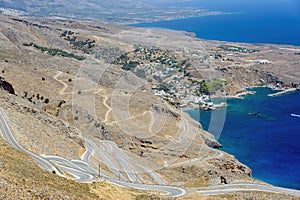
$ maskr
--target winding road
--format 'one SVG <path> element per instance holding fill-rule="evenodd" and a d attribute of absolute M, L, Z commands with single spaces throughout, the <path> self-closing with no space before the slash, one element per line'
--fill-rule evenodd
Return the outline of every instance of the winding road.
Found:
<path fill-rule="evenodd" d="M 103 122 L 106 123 L 108 120 L 108 116 L 112 109 L 111 108 L 107 103 L 108 98 L 106 95 L 103 101 L 103 105 L 109 110 L 105 113 L 105 118 Z"/>
<path fill-rule="evenodd" d="M 128 165 L 129 160 L 126 155 L 118 147 L 113 141 L 102 141 L 104 150 L 103 151 L 92 141 L 84 138 L 84 145 L 86 150 L 82 156 L 81 160 L 69 160 L 58 156 L 46 155 L 39 156 L 31 152 L 20 145 L 14 136 L 7 123 L 1 108 L 0 109 L 0 130 L 3 137 L 9 144 L 32 157 L 42 169 L 52 172 L 63 177 L 72 179 L 78 182 L 93 182 L 102 181 L 98 178 L 99 172 L 90 164 L 90 159 L 94 152 L 104 161 L 106 166 L 113 172 L 118 174 L 122 180 L 127 180 L 124 176 L 120 174 L 118 169 L 114 163 L 105 155 L 105 151 L 112 153 L 117 153 L 119 157 L 117 159 L 130 180 L 136 182 L 134 183 L 114 179 L 101 172 L 100 176 L 114 184 L 130 188 L 142 190 L 151 190 L 160 191 L 164 193 L 163 195 L 169 197 L 179 197 L 187 194 L 187 189 L 164 185 L 155 185 L 141 184 L 139 179 L 135 175 L 130 165 Z M 230 184 L 211 186 L 198 189 L 198 192 L 203 195 L 216 195 L 242 191 L 260 191 L 276 193 L 283 193 L 300 196 L 300 190 L 295 190 L 267 185 L 244 183 L 238 184 Z M 216 150 L 216 154 L 208 157 L 193 161 L 182 163 L 177 163 L 177 165 L 192 164 L 192 163 L 215 158 L 222 155 L 222 152 Z M 163 182 L 154 172 L 144 166 L 140 166 L 145 169 L 153 179 L 162 184 Z M 187 131 L 186 126 L 183 132 Z M 184 137 L 185 133 L 181 135 Z"/>
<path fill-rule="evenodd" d="M 186 118 L 183 117 L 182 120 L 183 118 L 183 127 L 184 129 L 180 137 L 179 138 L 180 141 L 183 141 L 187 135 L 187 134 L 189 131 L 188 120 L 187 122 Z"/>
<path fill-rule="evenodd" d="M 82 156 L 83 161 L 75 160 L 70 161 L 64 158 L 58 156 L 46 155 L 40 156 L 33 153 L 21 146 L 15 138 L 6 121 L 3 113 L 0 108 L 0 130 L 3 137 L 6 141 L 14 147 L 27 154 L 31 156 L 38 164 L 42 169 L 49 171 L 66 178 L 70 178 L 71 175 L 73 180 L 80 182 L 88 182 L 101 181 L 94 179 L 97 177 L 95 168 L 90 164 L 90 157 L 95 149 L 98 154 L 102 155 L 102 153 L 98 146 L 91 141 L 85 140 L 84 144 L 86 148 L 86 152 Z M 132 183 L 113 179 L 102 173 L 101 176 L 112 183 L 126 187 L 143 190 L 153 190 L 160 191 L 164 193 L 163 195 L 169 197 L 177 197 L 185 195 L 188 192 L 184 189 L 170 186 L 162 185 L 151 185 L 136 183 Z M 67 176 L 61 173 L 60 174 L 60 169 L 61 170 L 69 174 L 71 174 Z M 49 161 L 60 163 L 55 165 Z M 107 162 L 111 164 L 111 162 L 107 157 Z M 114 168 L 115 171 L 118 168 Z"/>

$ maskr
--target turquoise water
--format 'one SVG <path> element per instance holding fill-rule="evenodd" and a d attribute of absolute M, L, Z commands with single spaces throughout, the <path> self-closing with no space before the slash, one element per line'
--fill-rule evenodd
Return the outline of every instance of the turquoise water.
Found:
<path fill-rule="evenodd" d="M 293 93 L 277 97 L 268 97 L 267 94 L 274 92 L 267 88 L 256 88 L 257 94 L 244 97 L 244 99 L 228 99 L 227 103 L 225 123 L 221 134 L 218 140 L 224 147 L 221 149 L 236 156 L 237 159 L 248 166 L 253 170 L 253 177 L 270 183 L 279 186 L 297 189 L 300 189 L 300 118 L 291 116 L 291 113 L 300 114 L 300 92 Z M 213 112 L 194 110 L 188 110 L 187 112 L 195 119 L 201 122 L 204 128 L 208 130 Z M 214 133 L 214 129 L 210 128 L 210 132 Z M 258 115 L 252 115 L 258 111 Z"/>
<path fill-rule="evenodd" d="M 208 1 L 200 0 L 176 4 L 178 6 L 190 6 L 202 8 L 203 7 L 213 11 L 221 11 L 229 14 L 181 19 L 148 23 L 135 24 L 136 27 L 156 27 L 177 30 L 183 30 L 196 33 L 197 37 L 205 39 L 238 42 L 261 43 L 284 44 L 288 44 L 300 46 L 300 0 L 279 0 L 275 1 L 265 0 L 261 1 L 255 0 L 212 0 Z"/>

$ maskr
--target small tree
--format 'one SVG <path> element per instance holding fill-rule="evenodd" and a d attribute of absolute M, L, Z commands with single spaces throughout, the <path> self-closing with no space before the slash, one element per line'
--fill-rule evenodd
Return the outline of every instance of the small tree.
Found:
<path fill-rule="evenodd" d="M 142 157 L 144 153 L 141 149 L 140 154 L 141 158 Z"/>
<path fill-rule="evenodd" d="M 204 80 L 200 82 L 200 93 L 207 94 L 209 94 L 209 89 L 207 85 L 205 80 Z"/>
<path fill-rule="evenodd" d="M 44 103 L 48 104 L 50 101 L 47 97 L 44 101 Z"/>
<path fill-rule="evenodd" d="M 143 79 L 147 78 L 146 77 L 146 74 L 144 69 L 137 69 L 136 74 L 137 76 Z"/>

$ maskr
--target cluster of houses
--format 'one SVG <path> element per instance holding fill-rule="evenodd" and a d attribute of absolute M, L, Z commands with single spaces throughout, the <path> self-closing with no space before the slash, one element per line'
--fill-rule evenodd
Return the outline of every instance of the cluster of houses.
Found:
<path fill-rule="evenodd" d="M 215 105 L 212 103 L 207 103 L 206 100 L 210 99 L 210 96 L 200 93 L 200 82 L 196 80 L 192 80 L 189 76 L 188 69 L 188 62 L 185 62 L 179 59 L 177 55 L 161 49 L 148 47 L 138 47 L 132 52 L 130 52 L 125 55 L 120 57 L 117 64 L 121 64 L 130 60 L 139 63 L 132 71 L 137 72 L 142 69 L 145 73 L 145 78 L 154 85 L 152 89 L 153 94 L 157 96 L 163 100 L 167 101 L 171 104 L 175 105 L 179 107 L 191 107 L 203 109 L 207 110 L 211 110 L 215 108 Z M 207 68 L 208 66 L 204 67 Z"/>
<path fill-rule="evenodd" d="M 153 94 L 161 98 L 161 100 L 165 100 L 171 103 L 179 105 L 179 107 L 189 107 L 198 108 L 204 110 L 214 110 L 220 107 L 226 106 L 227 105 L 223 103 L 219 104 L 215 104 L 212 102 L 208 102 L 206 101 L 210 99 L 210 96 L 201 94 L 201 96 L 199 93 L 195 94 L 194 95 L 195 91 L 199 91 L 199 86 L 193 86 L 187 87 L 183 86 L 181 87 L 177 87 L 175 86 L 166 91 L 161 88 L 158 86 L 153 86 L 152 89 Z M 177 85 L 179 84 L 181 83 L 177 83 Z"/>

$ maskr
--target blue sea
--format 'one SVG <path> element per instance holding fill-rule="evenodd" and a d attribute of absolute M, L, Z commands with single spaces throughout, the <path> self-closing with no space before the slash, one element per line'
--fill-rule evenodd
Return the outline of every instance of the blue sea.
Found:
<path fill-rule="evenodd" d="M 221 135 L 214 131 L 214 127 L 209 127 L 214 113 L 223 111 L 211 111 L 211 112 L 195 110 L 187 110 L 191 117 L 201 122 L 205 130 L 209 130 L 219 138 L 218 140 L 224 147 L 221 149 L 236 156 L 237 159 L 248 166 L 252 169 L 253 177 L 270 183 L 279 186 L 297 189 L 300 189 L 300 118 L 291 116 L 291 114 L 300 114 L 300 92 L 288 94 L 277 97 L 268 97 L 267 94 L 275 92 L 268 88 L 255 88 L 256 94 L 247 96 L 242 99 L 227 99 L 228 108 L 222 108 L 226 114 L 225 123 Z"/>
<path fill-rule="evenodd" d="M 268 0 L 211 0 L 207 1 L 203 0 L 191 0 L 189 3 L 173 4 L 179 6 L 192 6 L 196 8 L 204 8 L 211 11 L 220 11 L 227 14 L 182 19 L 178 19 L 167 21 L 161 21 L 157 22 L 136 24 L 132 25 L 138 27 L 154 27 L 165 28 L 175 30 L 183 30 L 196 33 L 197 37 L 204 39 L 237 42 L 286 44 L 300 46 L 300 0 L 278 0 L 274 1 Z"/>

